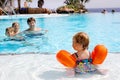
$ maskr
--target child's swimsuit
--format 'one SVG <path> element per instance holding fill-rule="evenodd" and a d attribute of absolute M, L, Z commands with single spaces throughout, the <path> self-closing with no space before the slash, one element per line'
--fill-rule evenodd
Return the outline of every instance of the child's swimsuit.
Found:
<path fill-rule="evenodd" d="M 92 64 L 92 61 L 91 56 L 89 59 L 77 60 L 76 61 L 77 66 L 75 68 L 75 72 L 77 73 L 81 73 L 92 72 L 96 70 L 95 66 Z M 75 56 L 78 58 L 77 52 L 76 54 L 75 52 Z"/>

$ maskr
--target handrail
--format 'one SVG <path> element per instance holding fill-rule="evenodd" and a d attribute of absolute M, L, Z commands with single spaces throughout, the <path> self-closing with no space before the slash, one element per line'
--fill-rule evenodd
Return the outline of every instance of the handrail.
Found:
<path fill-rule="evenodd" d="M 16 14 L 12 6 L 10 7 L 14 15 L 16 15 Z"/>
<path fill-rule="evenodd" d="M 1 8 L 0 9 L 1 10 L 6 14 L 8 15 L 8 13 L 4 10 Z"/>

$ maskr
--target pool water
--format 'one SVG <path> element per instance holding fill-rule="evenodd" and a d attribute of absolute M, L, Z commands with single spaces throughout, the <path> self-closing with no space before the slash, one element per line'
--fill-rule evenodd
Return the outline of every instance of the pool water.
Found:
<path fill-rule="evenodd" d="M 96 44 L 101 44 L 105 45 L 108 49 L 109 52 L 120 52 L 120 33 L 119 35 L 120 29 L 120 14 L 118 13 L 113 14 L 109 13 L 105 14 L 97 13 L 89 13 L 87 14 L 77 14 L 63 15 L 45 15 L 45 16 L 41 14 L 42 15 L 32 15 L 14 16 L 10 16 L 4 17 L 0 16 L 0 54 L 7 54 L 14 53 L 18 54 L 25 53 L 55 53 L 62 49 L 64 49 L 70 52 L 75 52 L 73 48 L 72 47 L 72 38 L 74 34 L 81 31 L 85 32 L 89 35 L 90 39 L 90 41 L 89 50 L 92 51 Z M 36 26 L 37 26 L 49 31 L 47 33 L 41 36 L 37 37 L 27 38 L 26 41 L 4 41 L 5 37 L 6 38 L 5 34 L 5 30 L 6 28 L 11 26 L 13 22 L 19 22 L 20 24 L 20 30 L 22 31 L 28 28 L 27 22 L 27 18 L 29 17 L 35 17 L 36 19 Z"/>

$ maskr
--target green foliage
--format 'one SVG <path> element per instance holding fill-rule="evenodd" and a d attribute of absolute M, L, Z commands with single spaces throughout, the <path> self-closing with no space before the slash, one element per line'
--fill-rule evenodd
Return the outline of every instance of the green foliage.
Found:
<path fill-rule="evenodd" d="M 32 2 L 32 0 L 25 0 L 28 2 Z"/>
<path fill-rule="evenodd" d="M 71 4 L 70 5 L 66 5 L 66 7 L 70 9 L 74 9 L 76 11 L 79 9 L 75 6 Z"/>
<path fill-rule="evenodd" d="M 74 9 L 74 11 L 78 11 L 79 9 L 73 5 L 69 4 L 71 5 L 68 5 L 62 6 L 57 9 L 65 8 L 63 7 L 67 6 L 65 7 L 69 9 Z"/>
<path fill-rule="evenodd" d="M 85 6 L 83 5 L 91 0 L 65 0 L 65 2 L 64 3 L 68 5 L 72 5 L 77 7 L 81 6 L 79 5 Z"/>
<path fill-rule="evenodd" d="M 71 8 L 75 10 L 75 11 L 79 11 L 81 9 L 85 9 L 84 3 L 85 4 L 87 2 L 89 2 L 89 0 L 65 0 L 65 2 L 63 3 L 65 3 L 67 8 Z"/>

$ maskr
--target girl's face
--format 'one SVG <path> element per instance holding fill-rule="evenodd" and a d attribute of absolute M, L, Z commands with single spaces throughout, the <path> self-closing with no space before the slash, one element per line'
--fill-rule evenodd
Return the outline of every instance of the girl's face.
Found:
<path fill-rule="evenodd" d="M 81 44 L 75 42 L 77 41 L 74 39 L 73 40 L 73 44 L 72 45 L 74 49 L 74 50 L 78 51 L 78 52 L 83 50 L 83 48 Z"/>

